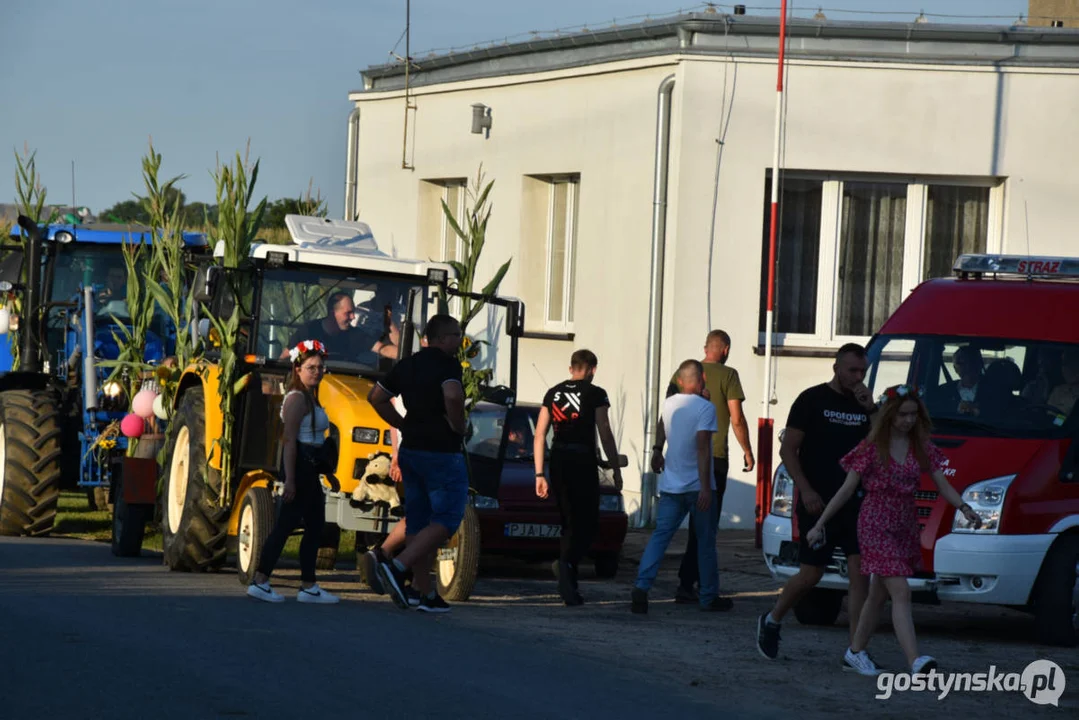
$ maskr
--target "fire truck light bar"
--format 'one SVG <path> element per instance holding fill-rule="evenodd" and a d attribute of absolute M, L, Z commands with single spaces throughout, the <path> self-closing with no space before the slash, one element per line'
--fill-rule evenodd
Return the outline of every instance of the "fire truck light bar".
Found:
<path fill-rule="evenodd" d="M 965 254 L 958 257 L 952 271 L 958 274 L 971 273 L 985 273 L 989 274 L 1073 278 L 1079 278 L 1079 258 L 1069 257 L 1051 257 L 1000 255 L 985 255 Z"/>

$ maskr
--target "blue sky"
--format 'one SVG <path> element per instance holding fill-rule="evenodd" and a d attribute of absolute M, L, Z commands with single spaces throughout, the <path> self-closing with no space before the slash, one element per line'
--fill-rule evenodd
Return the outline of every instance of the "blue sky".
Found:
<path fill-rule="evenodd" d="M 0 51 L 0 97 L 4 106 L 0 128 L 0 202 L 14 202 L 14 150 L 37 149 L 38 167 L 53 202 L 71 202 L 71 161 L 75 162 L 77 203 L 98 211 L 142 190 L 140 159 L 151 135 L 163 158 L 165 175 L 187 174 L 181 185 L 189 200 L 213 201 L 212 169 L 218 152 L 225 161 L 251 141 L 252 155 L 261 158 L 258 194 L 274 198 L 300 195 L 312 179 L 336 216 L 342 211 L 348 91 L 361 87 L 360 70 L 388 60 L 404 29 L 405 0 L 181 0 L 5 0 L 0 11 L 0 24 L 7 29 Z M 644 14 L 662 16 L 703 5 L 689 0 L 412 0 L 412 56 L 428 49 L 471 45 L 526 33 L 588 24 L 594 27 Z M 1027 11 L 1027 0 L 791 0 L 794 15 L 809 16 L 821 5 L 830 19 L 911 21 L 922 10 L 935 22 L 977 22 L 974 18 L 933 17 L 938 15 L 1000 16 L 988 21 L 1003 25 Z M 780 0 L 744 0 L 751 14 L 776 15 Z"/>

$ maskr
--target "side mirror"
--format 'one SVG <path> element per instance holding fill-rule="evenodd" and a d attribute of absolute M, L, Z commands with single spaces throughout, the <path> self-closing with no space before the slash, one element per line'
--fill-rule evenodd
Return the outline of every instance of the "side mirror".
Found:
<path fill-rule="evenodd" d="M 9 290 L 21 283 L 24 254 L 22 249 L 18 247 L 13 247 L 7 249 L 2 259 L 0 259 L 0 283 L 7 283 L 12 287 L 6 287 L 5 290 Z"/>
<path fill-rule="evenodd" d="M 216 288 L 218 284 L 221 272 L 220 266 L 212 265 L 208 265 L 197 269 L 193 283 L 193 296 L 196 302 L 207 304 L 211 302 L 214 298 Z"/>
<path fill-rule="evenodd" d="M 524 331 L 525 312 L 523 303 L 516 301 L 508 304 L 507 311 L 506 334 L 512 337 L 520 337 Z"/>

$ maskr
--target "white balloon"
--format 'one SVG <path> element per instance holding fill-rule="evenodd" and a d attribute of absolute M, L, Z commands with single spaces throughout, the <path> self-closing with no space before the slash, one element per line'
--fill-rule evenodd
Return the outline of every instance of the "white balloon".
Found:
<path fill-rule="evenodd" d="M 7 334 L 10 328 L 10 312 L 5 306 L 0 309 L 0 335 Z"/>
<path fill-rule="evenodd" d="M 157 395 L 154 400 L 152 407 L 153 413 L 159 420 L 168 421 L 168 415 L 164 403 L 164 399 L 163 395 Z"/>

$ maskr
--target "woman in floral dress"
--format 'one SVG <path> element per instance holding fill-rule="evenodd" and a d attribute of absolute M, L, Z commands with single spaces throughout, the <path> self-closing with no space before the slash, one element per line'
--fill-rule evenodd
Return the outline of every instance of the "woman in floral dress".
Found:
<path fill-rule="evenodd" d="M 926 673 L 938 666 L 932 657 L 919 655 L 911 612 L 911 600 L 908 580 L 920 566 L 921 549 L 914 495 L 922 473 L 929 473 L 943 497 L 960 511 L 976 527 L 980 527 L 981 519 L 949 484 L 942 471 L 947 459 L 930 440 L 930 418 L 917 390 L 902 384 L 888 389 L 877 402 L 879 407 L 867 438 L 841 460 L 841 464 L 847 475 L 844 484 L 825 509 L 806 539 L 812 546 L 821 540 L 827 522 L 847 502 L 861 483 L 866 494 L 861 506 L 858 523 L 858 540 L 861 551 L 861 572 L 872 576 L 869 595 L 859 618 L 853 642 L 845 653 L 844 668 L 873 676 L 881 671 L 864 650 L 875 630 L 884 601 L 891 597 L 893 627 L 912 673 Z"/>

